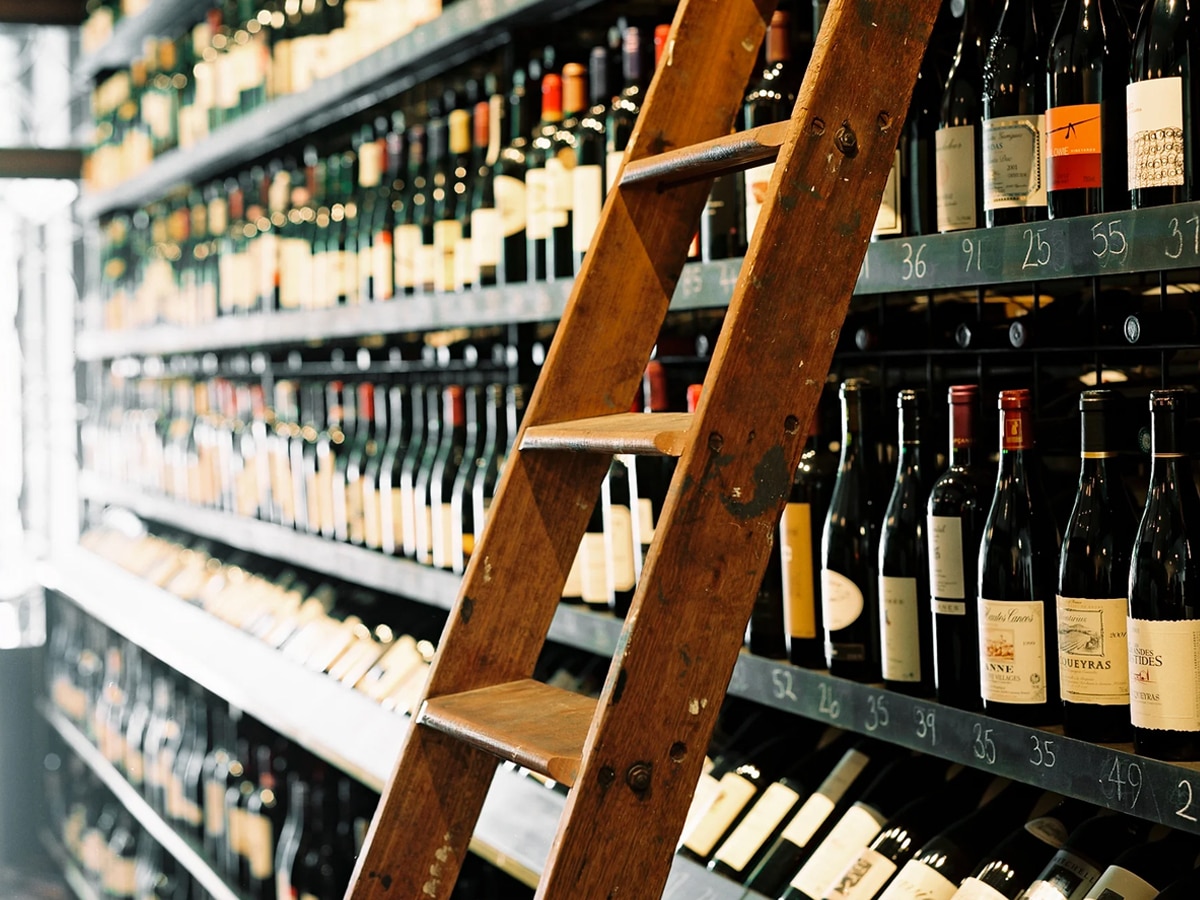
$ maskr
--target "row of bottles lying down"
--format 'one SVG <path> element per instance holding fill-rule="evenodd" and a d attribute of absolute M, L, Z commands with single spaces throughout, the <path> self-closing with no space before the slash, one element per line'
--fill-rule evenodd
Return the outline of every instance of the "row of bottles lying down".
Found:
<path fill-rule="evenodd" d="M 504 79 L 472 69 L 368 118 L 339 140 L 288 149 L 278 157 L 106 221 L 101 293 L 107 328 L 139 327 L 158 322 L 190 324 L 223 315 L 385 301 L 411 294 L 574 276 L 589 245 L 649 82 L 649 30 L 629 25 L 611 43 L 560 52 L 546 46 Z M 951 230 L 1193 199 L 1191 160 L 1197 117 L 1190 117 L 1192 22 L 1185 3 L 1146 0 L 1131 57 L 1124 16 L 1114 0 L 1068 2 L 1050 38 L 1042 5 L 1028 0 L 969 0 L 952 63 L 943 50 L 958 26 L 946 8 L 931 46 L 875 227 L 876 236 Z M 785 10 L 772 19 L 762 72 L 749 87 L 741 117 L 747 125 L 763 125 L 789 115 L 811 39 Z M 772 166 L 717 180 L 691 255 L 709 259 L 741 255 L 754 228 Z M 654 31 L 656 54 L 665 43 L 666 25 Z"/>
<path fill-rule="evenodd" d="M 64 600 L 52 602 L 51 642 L 46 662 L 51 701 L 72 721 L 172 829 L 183 836 L 227 883 L 245 896 L 270 900 L 341 900 L 379 796 L 176 672 Z M 68 750 L 48 774 L 48 804 L 51 819 L 67 848 L 83 860 L 86 872 L 103 883 L 103 897 L 146 897 L 179 900 L 208 896 L 150 842 L 139 840 L 129 817 Z M 469 866 L 456 898 L 524 897 L 524 891 L 499 873 Z"/>
<path fill-rule="evenodd" d="M 722 709 L 680 840 L 680 853 L 769 897 L 818 900 L 1001 900 L 1021 897 L 1042 900 L 1136 900 L 1195 896 L 1200 838 L 1061 798 L 878 741 L 732 699 Z M 54 604 L 48 672 L 52 697 L 126 777 L 142 787 L 151 805 L 201 848 L 228 879 L 255 896 L 340 896 L 376 797 L 248 718 L 228 715 L 224 705 L 61 600 Z M 595 694 L 605 661 L 550 649 L 539 664 L 540 677 L 579 692 Z M 86 793 L 86 779 L 72 778 L 64 789 Z M 88 816 L 69 802 L 59 803 L 69 816 Z M 233 835 L 241 835 L 243 852 L 229 847 Z"/>
<path fill-rule="evenodd" d="M 421 695 L 444 614 L 427 607 L 405 604 L 398 610 L 377 592 L 310 573 L 172 531 L 149 532 L 117 513 L 84 533 L 81 545 L 153 585 L 251 635 L 300 666 L 326 674 L 390 710 L 409 715 Z M 65 628 L 59 638 L 73 646 L 65 655 L 74 658 L 86 641 Z"/>

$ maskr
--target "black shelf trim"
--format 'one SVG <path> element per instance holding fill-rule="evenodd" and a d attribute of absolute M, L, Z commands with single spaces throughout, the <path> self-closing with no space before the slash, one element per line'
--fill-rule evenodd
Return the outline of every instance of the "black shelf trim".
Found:
<path fill-rule="evenodd" d="M 116 798 L 152 837 L 194 877 L 215 900 L 247 900 L 240 893 L 231 888 L 207 862 L 190 842 L 181 835 L 154 810 L 128 781 L 104 757 L 66 716 L 48 704 L 43 703 L 40 708 L 43 717 L 74 752 L 112 792 Z"/>
<path fill-rule="evenodd" d="M 460 0 L 446 7 L 439 16 L 342 71 L 316 82 L 306 91 L 280 97 L 226 125 L 192 147 L 173 150 L 158 157 L 144 171 L 111 189 L 83 196 L 78 207 L 83 217 L 94 217 L 154 200 L 181 184 L 201 181 L 356 115 L 507 41 L 509 28 L 521 22 L 563 18 L 601 0 Z M 165 5 L 157 1 L 152 9 Z"/>

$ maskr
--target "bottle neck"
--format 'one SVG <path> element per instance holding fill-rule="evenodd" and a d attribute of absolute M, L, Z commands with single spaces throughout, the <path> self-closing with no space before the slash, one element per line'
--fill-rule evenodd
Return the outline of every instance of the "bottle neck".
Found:
<path fill-rule="evenodd" d="M 975 449 L 975 413 L 973 404 L 965 403 L 951 403 L 950 439 L 950 466 L 958 468 L 972 465 Z"/>
<path fill-rule="evenodd" d="M 852 398 L 843 398 L 842 405 L 843 411 L 841 457 L 841 463 L 843 467 L 849 465 L 861 455 L 862 433 L 862 412 L 860 399 L 856 396 Z"/>

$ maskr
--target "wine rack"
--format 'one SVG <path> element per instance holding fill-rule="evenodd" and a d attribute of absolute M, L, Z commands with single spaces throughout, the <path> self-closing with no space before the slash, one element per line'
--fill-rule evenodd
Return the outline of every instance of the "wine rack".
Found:
<path fill-rule="evenodd" d="M 360 113 L 426 80 L 482 54 L 506 41 L 509 28 L 518 20 L 548 21 L 563 18 L 600 0 L 461 0 L 446 7 L 441 15 L 343 71 L 315 82 L 307 91 L 280 97 L 227 125 L 193 147 L 166 152 L 135 177 L 111 189 L 82 197 L 78 211 L 86 219 L 151 200 L 184 183 L 194 183 Z"/>
<path fill-rule="evenodd" d="M 42 705 L 42 714 L 49 725 L 112 793 L 125 808 L 152 837 L 191 874 L 194 879 L 216 900 L 246 900 L 242 895 L 228 886 L 223 879 L 208 863 L 193 844 L 184 838 L 149 805 L 141 795 L 104 757 L 75 725 L 61 713 L 49 705 Z"/>
<path fill-rule="evenodd" d="M 256 639 L 87 552 L 74 549 L 41 566 L 41 583 L 187 677 L 379 792 L 390 775 L 408 726 L 408 718 L 387 710 L 323 674 L 304 669 Z M 527 884 L 535 885 L 550 849 L 550 843 L 566 797 L 503 767 L 496 775 L 472 842 L 472 851 Z M 179 836 L 67 718 L 52 707 L 43 706 L 44 717 L 156 839 L 220 900 L 238 898 L 186 840 Z M 683 858 L 676 859 L 665 895 L 666 900 L 693 900 L 700 895 L 715 900 L 755 900 L 760 896 Z M 615 644 L 620 626 L 612 619 L 610 650 Z"/>

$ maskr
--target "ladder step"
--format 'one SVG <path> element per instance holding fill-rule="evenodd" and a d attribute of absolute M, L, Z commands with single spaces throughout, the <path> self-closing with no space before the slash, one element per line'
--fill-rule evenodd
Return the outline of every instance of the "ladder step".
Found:
<path fill-rule="evenodd" d="M 773 161 L 784 142 L 791 122 L 785 120 L 741 132 L 737 132 L 708 141 L 632 161 L 626 164 L 620 183 L 622 187 L 638 184 L 655 183 L 660 186 L 685 183 L 740 171 L 761 163 Z"/>
<path fill-rule="evenodd" d="M 577 776 L 583 748 L 596 708 L 596 700 L 532 680 L 526 679 L 429 699 L 423 705 L 417 717 L 417 723 L 446 734 L 569 786 Z"/>
<path fill-rule="evenodd" d="M 526 429 L 520 450 L 563 450 L 604 454 L 629 454 L 649 456 L 681 456 L 686 446 L 693 418 L 691 413 L 622 413 L 574 420 L 549 425 L 531 426 Z"/>

